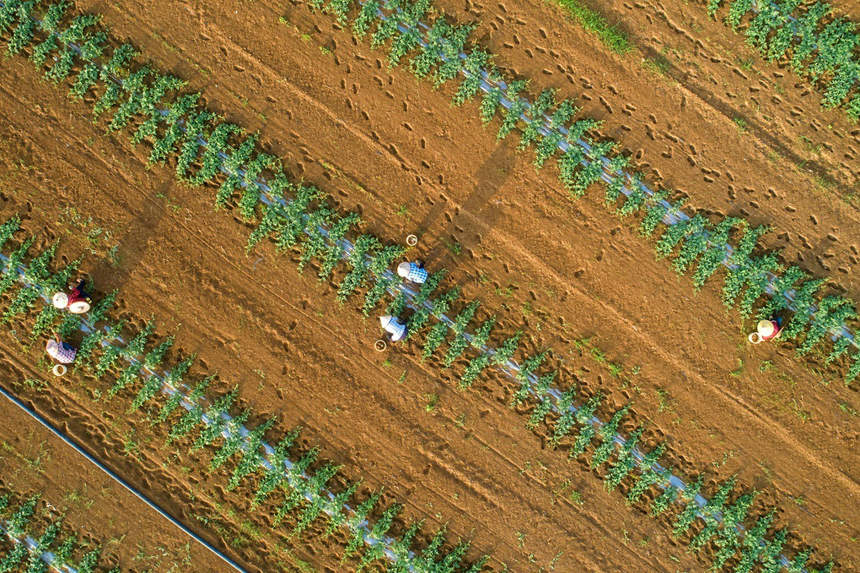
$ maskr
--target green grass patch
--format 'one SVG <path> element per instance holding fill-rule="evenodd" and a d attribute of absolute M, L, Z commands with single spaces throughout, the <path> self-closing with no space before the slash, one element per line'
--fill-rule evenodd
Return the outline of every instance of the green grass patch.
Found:
<path fill-rule="evenodd" d="M 578 0 L 551 0 L 559 5 L 586 30 L 597 35 L 601 42 L 614 52 L 623 55 L 631 51 L 633 47 L 625 33 L 614 25 L 610 25 L 603 16 L 583 4 Z"/>

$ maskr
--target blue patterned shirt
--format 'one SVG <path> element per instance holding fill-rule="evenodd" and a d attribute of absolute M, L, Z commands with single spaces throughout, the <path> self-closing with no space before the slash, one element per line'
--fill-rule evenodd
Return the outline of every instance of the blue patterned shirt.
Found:
<path fill-rule="evenodd" d="M 423 284 L 427 280 L 428 276 L 428 272 L 414 263 L 410 263 L 410 268 L 409 272 L 405 278 L 409 281 L 418 284 Z"/>

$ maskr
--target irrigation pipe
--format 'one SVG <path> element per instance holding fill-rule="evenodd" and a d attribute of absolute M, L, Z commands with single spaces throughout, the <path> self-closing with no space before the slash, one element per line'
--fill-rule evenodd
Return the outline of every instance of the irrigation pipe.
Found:
<path fill-rule="evenodd" d="M 142 493 L 132 486 L 69 438 L 53 426 L 43 417 L 31 409 L 1 386 L 0 387 L 0 394 L 34 419 L 103 472 L 159 514 L 211 552 L 235 570 L 244 573 L 246 572 L 235 562 L 206 541 L 149 499 Z"/>

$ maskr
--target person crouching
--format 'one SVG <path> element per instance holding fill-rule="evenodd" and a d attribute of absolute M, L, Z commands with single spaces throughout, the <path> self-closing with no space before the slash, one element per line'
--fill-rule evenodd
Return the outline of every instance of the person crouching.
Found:
<path fill-rule="evenodd" d="M 422 284 L 428 279 L 428 272 L 424 269 L 423 262 L 417 260 L 413 262 L 403 262 L 398 265 L 397 270 L 397 274 L 402 278 L 409 282 L 417 284 Z"/>
<path fill-rule="evenodd" d="M 406 337 L 407 331 L 407 326 L 399 321 L 397 317 L 386 315 L 379 318 L 382 327 L 390 336 L 390 342 L 396 342 L 402 340 Z"/>

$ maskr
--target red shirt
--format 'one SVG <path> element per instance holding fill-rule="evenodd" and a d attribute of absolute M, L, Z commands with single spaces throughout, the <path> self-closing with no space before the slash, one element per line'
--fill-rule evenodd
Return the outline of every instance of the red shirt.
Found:
<path fill-rule="evenodd" d="M 768 341 L 773 339 L 777 337 L 781 331 L 779 324 L 775 321 L 771 320 L 770 322 L 774 325 L 774 330 L 772 334 L 768 336 L 761 336 L 762 341 Z"/>
<path fill-rule="evenodd" d="M 80 287 L 77 287 L 71 291 L 68 296 L 68 304 L 70 305 L 75 302 L 81 301 L 85 301 L 88 297 L 87 296 Z"/>

